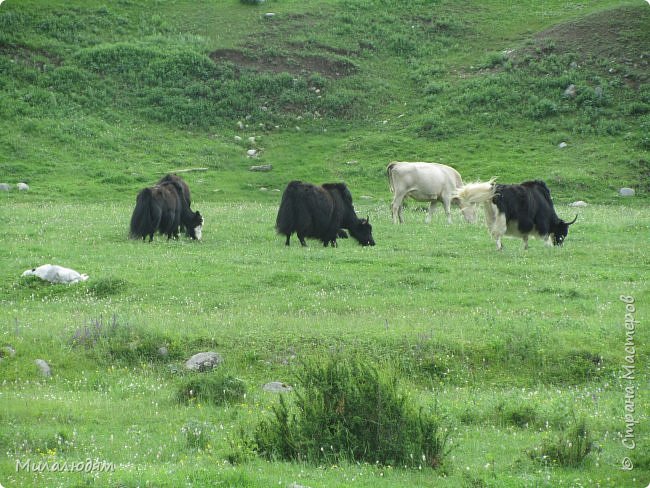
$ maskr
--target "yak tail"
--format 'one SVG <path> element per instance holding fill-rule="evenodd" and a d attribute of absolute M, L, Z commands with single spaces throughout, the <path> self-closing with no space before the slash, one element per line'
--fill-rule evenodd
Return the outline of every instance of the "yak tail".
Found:
<path fill-rule="evenodd" d="M 300 182 L 296 181 L 292 181 L 287 186 L 283 193 L 276 220 L 276 229 L 277 233 L 285 235 L 291 235 L 295 229 L 296 215 L 297 210 L 296 201 L 297 194 L 299 191 L 299 186 Z"/>
<path fill-rule="evenodd" d="M 469 183 L 462 186 L 455 191 L 453 196 L 461 201 L 464 205 L 484 203 L 492 199 L 496 193 L 495 184 L 494 186 L 495 179 L 493 178 L 486 182 L 481 182 Z"/>
<path fill-rule="evenodd" d="M 393 168 L 396 164 L 396 162 L 392 162 L 390 163 L 389 163 L 386 170 L 389 183 L 389 186 L 391 193 L 394 193 L 394 188 L 392 174 L 392 170 Z"/>
<path fill-rule="evenodd" d="M 135 239 L 142 238 L 153 233 L 157 228 L 153 205 L 153 196 L 150 188 L 144 188 L 138 195 L 136 199 L 136 205 L 131 218 L 130 225 L 130 238 Z"/>

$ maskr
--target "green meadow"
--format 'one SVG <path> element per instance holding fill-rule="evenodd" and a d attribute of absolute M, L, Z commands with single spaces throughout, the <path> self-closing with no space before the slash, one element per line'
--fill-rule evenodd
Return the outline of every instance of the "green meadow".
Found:
<path fill-rule="evenodd" d="M 12 186 L 0 194 L 0 482 L 1 486 L 131 486 L 485 487 L 572 486 L 645 487 L 650 482 L 647 324 L 650 214 L 648 207 L 650 130 L 649 41 L 650 7 L 644 2 L 485 2 L 473 5 L 449 0 L 270 0 L 257 6 L 238 1 L 48 2 L 7 0 L 0 5 L 0 182 Z M 353 359 L 369 366 L 411 412 L 431 412 L 447 442 L 439 462 L 391 463 L 335 453 L 332 445 L 315 446 L 320 458 L 265 455 L 257 440 L 261 423 L 276 420 L 283 401 L 295 416 L 308 389 L 304 382 L 309 365 L 346 364 Z M 392 225 L 385 166 L 393 160 L 442 162 L 456 167 L 467 182 L 495 177 L 503 183 L 543 178 L 550 187 L 560 218 L 578 217 L 562 248 L 547 248 L 537 239 L 524 251 L 521 240 L 507 239 L 498 253 L 483 221 L 467 224 L 456 207 L 448 225 L 440 208 L 427 226 L 424 205 L 408 201 L 404 225 Z M 359 216 L 369 216 L 377 246 L 362 249 L 353 239 L 339 240 L 339 247 L 285 245 L 273 228 L 282 190 L 292 178 L 314 182 L 343 181 L 350 187 Z M 128 239 L 128 225 L 137 192 L 173 170 L 184 176 L 192 191 L 192 207 L 205 217 L 202 242 L 156 236 L 152 244 Z M 20 274 L 46 262 L 88 273 L 90 280 L 73 285 L 52 285 Z M 224 363 L 209 372 L 187 372 L 184 361 L 202 350 L 220 353 Z M 293 386 L 290 393 L 269 393 L 261 387 L 274 380 Z M 34 360 L 47 360 L 53 375 L 44 378 Z M 369 402 L 357 417 L 369 416 L 383 405 Z M 252 165 L 272 165 L 271 172 L 250 172 Z M 635 197 L 619 197 L 620 187 L 634 188 Z M 587 200 L 587 208 L 568 207 L 575 200 Z M 346 409 L 339 403 L 331 422 Z"/>

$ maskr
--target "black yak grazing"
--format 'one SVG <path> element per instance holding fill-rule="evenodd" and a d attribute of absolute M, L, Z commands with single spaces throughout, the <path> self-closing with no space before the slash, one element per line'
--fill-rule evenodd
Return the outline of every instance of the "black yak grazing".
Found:
<path fill-rule="evenodd" d="M 337 237 L 342 237 L 341 229 L 347 229 L 352 237 L 358 241 L 362 246 L 375 245 L 372 235 L 372 227 L 367 219 L 359 219 L 354 210 L 351 193 L 344 183 L 330 183 L 318 186 L 298 181 L 291 181 L 287 186 L 283 194 L 276 221 L 276 229 L 278 233 L 286 236 L 286 245 L 290 245 L 290 237 L 295 231 L 302 246 L 306 246 L 305 238 L 315 238 L 321 240 L 325 246 L 331 245 L 335 248 Z"/>
<path fill-rule="evenodd" d="M 140 191 L 136 199 L 136 204 L 130 221 L 130 237 L 134 239 L 145 239 L 148 235 L 150 243 L 156 231 L 167 235 L 168 239 L 178 237 L 180 226 L 184 227 L 190 238 L 200 240 L 202 235 L 203 218 L 198 211 L 194 212 L 190 209 L 187 199 L 183 196 L 184 188 L 178 181 L 166 181 L 151 188 L 146 188 Z"/>

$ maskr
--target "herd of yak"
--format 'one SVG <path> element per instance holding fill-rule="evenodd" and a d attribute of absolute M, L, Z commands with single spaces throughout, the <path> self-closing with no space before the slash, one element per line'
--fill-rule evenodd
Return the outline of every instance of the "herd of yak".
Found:
<path fill-rule="evenodd" d="M 403 201 L 406 197 L 429 202 L 428 223 L 437 201 L 442 202 L 449 222 L 451 203 L 458 205 L 467 221 L 475 222 L 475 206 L 483 204 L 488 230 L 496 242 L 497 249 L 502 249 L 501 238 L 505 235 L 521 237 L 527 249 L 529 236 L 541 237 L 546 244 L 561 245 L 568 233 L 568 227 L 576 221 L 566 222 L 558 217 L 554 209 L 549 189 L 543 181 L 537 180 L 514 185 L 498 184 L 493 181 L 463 184 L 460 174 L 451 167 L 436 163 L 412 162 L 393 162 L 388 165 L 387 172 L 390 189 L 394 196 L 391 208 L 394 223 L 403 222 L 402 213 Z M 306 245 L 306 238 L 316 238 L 326 246 L 336 247 L 338 238 L 348 237 L 348 233 L 363 246 L 375 246 L 369 218 L 358 218 L 354 209 L 351 192 L 344 183 L 327 183 L 319 186 L 299 181 L 291 181 L 284 190 L 276 220 L 276 231 L 286 237 L 285 245 L 289 246 L 291 234 L 296 234 L 302 246 Z M 137 196 L 130 224 L 130 238 L 152 241 L 156 232 L 176 239 L 182 230 L 192 239 L 201 240 L 204 219 L 200 213 L 191 210 L 191 197 L 189 188 L 183 179 L 176 175 L 166 175 L 155 186 L 141 190 Z"/>

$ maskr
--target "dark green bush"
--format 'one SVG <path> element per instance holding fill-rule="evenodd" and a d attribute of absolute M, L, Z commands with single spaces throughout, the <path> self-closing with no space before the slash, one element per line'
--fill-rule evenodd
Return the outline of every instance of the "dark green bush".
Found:
<path fill-rule="evenodd" d="M 294 402 L 281 395 L 279 404 L 273 408 L 273 416 L 261 422 L 254 432 L 255 448 L 259 455 L 272 459 L 298 460 L 316 463 L 337 463 L 343 460 L 398 466 L 417 466 L 440 467 L 447 452 L 448 431 L 434 413 L 414 407 L 407 396 L 400 391 L 395 377 L 360 359 L 336 356 L 324 361 L 307 363 L 297 377 Z"/>

